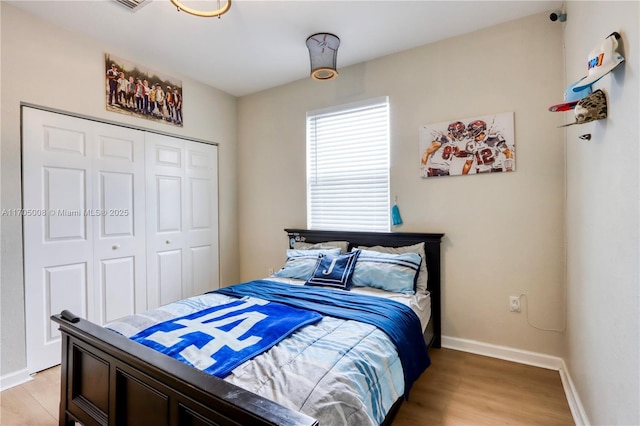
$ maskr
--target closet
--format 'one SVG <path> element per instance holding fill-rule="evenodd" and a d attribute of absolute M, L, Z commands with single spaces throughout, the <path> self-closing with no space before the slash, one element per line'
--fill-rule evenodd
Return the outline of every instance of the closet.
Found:
<path fill-rule="evenodd" d="M 22 146 L 23 224 L 25 299 L 27 347 L 27 367 L 30 374 L 60 363 L 60 335 L 48 317 L 65 309 L 100 325 L 136 313 L 219 287 L 217 146 L 176 137 L 23 106 L 22 119 Z"/>

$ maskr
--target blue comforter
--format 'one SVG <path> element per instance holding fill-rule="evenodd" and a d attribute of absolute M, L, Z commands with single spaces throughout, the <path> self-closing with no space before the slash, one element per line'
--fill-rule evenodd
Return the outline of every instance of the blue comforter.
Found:
<path fill-rule="evenodd" d="M 413 383 L 430 364 L 430 361 L 422 333 L 419 319 L 410 308 L 396 301 L 331 289 L 294 286 L 263 280 L 257 280 L 216 290 L 214 292 L 236 297 L 251 296 L 300 308 L 318 312 L 324 315 L 363 322 L 376 326 L 387 334 L 396 347 L 403 368 L 405 383 L 405 397 L 408 398 L 409 391 Z"/>

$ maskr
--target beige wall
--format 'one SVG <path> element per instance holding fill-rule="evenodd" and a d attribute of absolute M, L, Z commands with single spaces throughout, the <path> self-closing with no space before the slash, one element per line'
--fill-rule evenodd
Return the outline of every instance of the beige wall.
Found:
<path fill-rule="evenodd" d="M 640 425 L 640 312 L 639 271 L 640 259 L 639 150 L 640 46 L 640 10 L 638 2 L 572 2 L 567 2 L 567 21 L 564 32 L 566 51 L 566 81 L 569 85 L 586 73 L 586 57 L 592 49 L 615 30 L 622 35 L 621 44 L 625 62 L 595 84 L 594 88 L 603 89 L 608 99 L 608 119 L 596 122 L 567 128 L 566 135 L 567 163 L 567 207 L 566 211 L 568 254 L 569 321 L 566 362 L 585 410 L 585 423 L 596 425 Z M 592 133 L 592 141 L 579 140 L 578 135 Z"/>
<path fill-rule="evenodd" d="M 236 98 L 218 90 L 183 77 L 170 64 L 158 63 L 143 64 L 151 68 L 182 79 L 183 84 L 185 125 L 181 128 L 107 112 L 104 103 L 104 54 L 108 53 L 135 61 L 135 57 L 127 51 L 114 50 L 108 45 L 71 32 L 54 27 L 2 2 L 1 7 L 1 63 L 2 67 L 1 156 L 2 208 L 19 208 L 21 204 L 20 135 L 20 103 L 24 102 L 129 125 L 217 143 L 219 144 L 220 265 L 222 286 L 238 282 L 239 274 L 237 233 L 236 120 Z M 21 220 L 14 217 L 3 217 L 1 233 L 1 352 L 0 376 L 26 368 L 23 289 Z"/>
<path fill-rule="evenodd" d="M 565 249 L 564 244 L 564 132 L 556 127 L 564 117 L 547 111 L 548 106 L 563 100 L 563 58 L 561 25 L 550 22 L 546 13 L 339 70 L 341 75 L 333 82 L 318 82 L 307 79 L 241 98 L 238 103 L 240 252 L 242 281 L 266 276 L 268 269 L 283 266 L 287 241 L 283 227 L 306 227 L 305 113 L 309 110 L 387 95 L 391 106 L 391 195 L 397 197 L 404 222 L 398 232 L 444 232 L 443 253 L 443 335 L 558 356 L 562 355 L 563 333 L 541 331 L 527 325 L 526 314 L 509 313 L 508 296 L 527 293 L 526 308 L 532 323 L 545 328 L 562 328 L 564 324 Z M 516 173 L 420 179 L 419 174 L 418 130 L 423 124 L 510 111 L 515 113 L 517 169 Z"/>

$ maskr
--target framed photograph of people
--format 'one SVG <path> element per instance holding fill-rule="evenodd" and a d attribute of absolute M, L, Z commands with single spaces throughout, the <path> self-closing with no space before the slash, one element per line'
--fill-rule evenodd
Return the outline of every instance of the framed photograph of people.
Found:
<path fill-rule="evenodd" d="M 466 175 L 484 173 L 509 172 L 515 171 L 516 163 L 516 156 L 514 130 L 514 112 L 507 112 L 498 114 L 459 119 L 421 126 L 419 135 L 420 165 L 420 176 L 424 178 L 457 175 Z"/>
<path fill-rule="evenodd" d="M 106 109 L 110 111 L 182 127 L 183 123 L 182 108 L 183 104 L 182 81 L 173 77 L 167 76 L 159 72 L 150 70 L 145 67 L 106 53 L 105 58 L 105 95 Z"/>

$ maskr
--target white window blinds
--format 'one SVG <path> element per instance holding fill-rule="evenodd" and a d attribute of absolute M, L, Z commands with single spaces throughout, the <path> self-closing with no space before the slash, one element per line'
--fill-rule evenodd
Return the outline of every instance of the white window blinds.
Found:
<path fill-rule="evenodd" d="M 365 102 L 307 113 L 307 225 L 309 229 L 367 231 L 389 231 L 389 117 L 388 98 L 384 97 Z"/>

